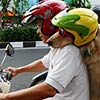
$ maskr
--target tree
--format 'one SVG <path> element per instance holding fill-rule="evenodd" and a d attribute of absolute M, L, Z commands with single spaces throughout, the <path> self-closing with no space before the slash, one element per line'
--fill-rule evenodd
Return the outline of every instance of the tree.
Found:
<path fill-rule="evenodd" d="M 76 8 L 80 7 L 87 8 L 91 8 L 91 5 L 89 0 L 65 0 L 63 1 L 68 2 L 68 4 L 72 7 L 76 7 Z"/>
<path fill-rule="evenodd" d="M 0 5 L 2 8 L 0 14 L 0 24 L 1 24 L 5 23 L 3 22 L 8 19 L 8 14 L 7 9 L 9 6 L 11 1 L 13 1 L 13 5 L 15 6 L 12 6 L 13 13 L 14 11 L 16 15 L 17 14 L 19 18 L 20 18 L 20 17 L 23 12 L 23 8 L 25 8 L 25 6 L 28 6 L 28 1 L 26 0 L 2 0 L 0 1 Z M 22 4 L 22 9 L 19 10 L 19 5 L 20 1 Z M 1 26 L 3 25 L 0 25 Z"/>

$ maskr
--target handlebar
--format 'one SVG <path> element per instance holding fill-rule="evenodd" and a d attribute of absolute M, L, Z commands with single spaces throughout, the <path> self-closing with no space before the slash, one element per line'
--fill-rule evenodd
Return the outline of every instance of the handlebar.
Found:
<path fill-rule="evenodd" d="M 5 71 L 1 69 L 0 70 L 0 77 L 4 79 L 4 81 L 8 81 L 6 80 L 10 81 L 12 79 L 12 75 L 10 71 Z"/>

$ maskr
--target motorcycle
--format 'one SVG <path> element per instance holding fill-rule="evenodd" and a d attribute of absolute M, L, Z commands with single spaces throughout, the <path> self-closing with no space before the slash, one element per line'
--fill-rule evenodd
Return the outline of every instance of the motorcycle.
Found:
<path fill-rule="evenodd" d="M 4 70 L 2 66 L 4 65 L 2 64 L 6 61 L 5 60 L 7 57 L 8 56 L 12 57 L 15 52 L 14 48 L 11 44 L 7 44 L 7 45 L 4 51 L 5 51 L 5 54 L 0 64 L 0 93 L 8 93 L 10 90 L 11 84 L 10 80 L 12 79 L 12 75 L 10 71 L 8 71 Z M 28 86 L 30 87 L 35 85 L 39 83 L 44 81 L 46 78 L 48 71 L 44 71 L 42 72 L 34 77 L 33 76 L 32 81 L 30 85 Z"/>
<path fill-rule="evenodd" d="M 44 81 L 45 80 L 48 73 L 47 69 L 46 71 L 44 71 L 32 78 L 32 81 L 30 85 L 28 86 L 30 87 L 35 85 L 39 83 Z"/>
<path fill-rule="evenodd" d="M 14 53 L 14 49 L 12 45 L 11 44 L 7 44 L 7 45 L 4 51 L 5 51 L 5 54 L 0 64 L 0 93 L 5 93 L 9 92 L 11 84 L 10 81 L 12 77 L 12 75 L 10 71 L 7 71 L 2 68 L 3 64 L 5 61 L 5 60 L 7 57 L 8 56 L 12 57 Z"/>

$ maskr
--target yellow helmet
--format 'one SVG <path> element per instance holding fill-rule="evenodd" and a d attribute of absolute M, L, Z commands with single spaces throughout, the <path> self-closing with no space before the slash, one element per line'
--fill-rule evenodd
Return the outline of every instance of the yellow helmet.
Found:
<path fill-rule="evenodd" d="M 73 35 L 75 39 L 74 40 L 74 44 L 77 46 L 82 46 L 88 43 L 95 38 L 96 35 L 98 30 L 98 17 L 96 13 L 89 9 L 85 8 L 76 8 L 69 10 L 70 9 L 66 9 L 62 11 L 58 14 L 52 19 L 52 24 L 61 28 Z"/>

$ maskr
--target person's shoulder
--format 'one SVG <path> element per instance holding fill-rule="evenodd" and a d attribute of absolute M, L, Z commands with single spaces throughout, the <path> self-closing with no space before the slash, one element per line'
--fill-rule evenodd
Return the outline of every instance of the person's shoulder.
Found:
<path fill-rule="evenodd" d="M 79 48 L 73 45 L 74 44 L 71 44 L 67 45 L 61 48 L 53 48 L 49 51 L 52 53 L 56 52 L 55 53 L 57 52 L 58 53 L 65 53 L 63 54 L 74 52 L 79 52 Z"/>
<path fill-rule="evenodd" d="M 67 45 L 60 49 L 61 52 L 68 53 L 76 53 L 80 52 L 79 48 L 73 45 L 74 44 L 71 44 Z"/>
<path fill-rule="evenodd" d="M 72 44 L 70 44 L 65 46 L 61 49 L 63 49 L 74 50 L 79 50 L 79 48 Z"/>

